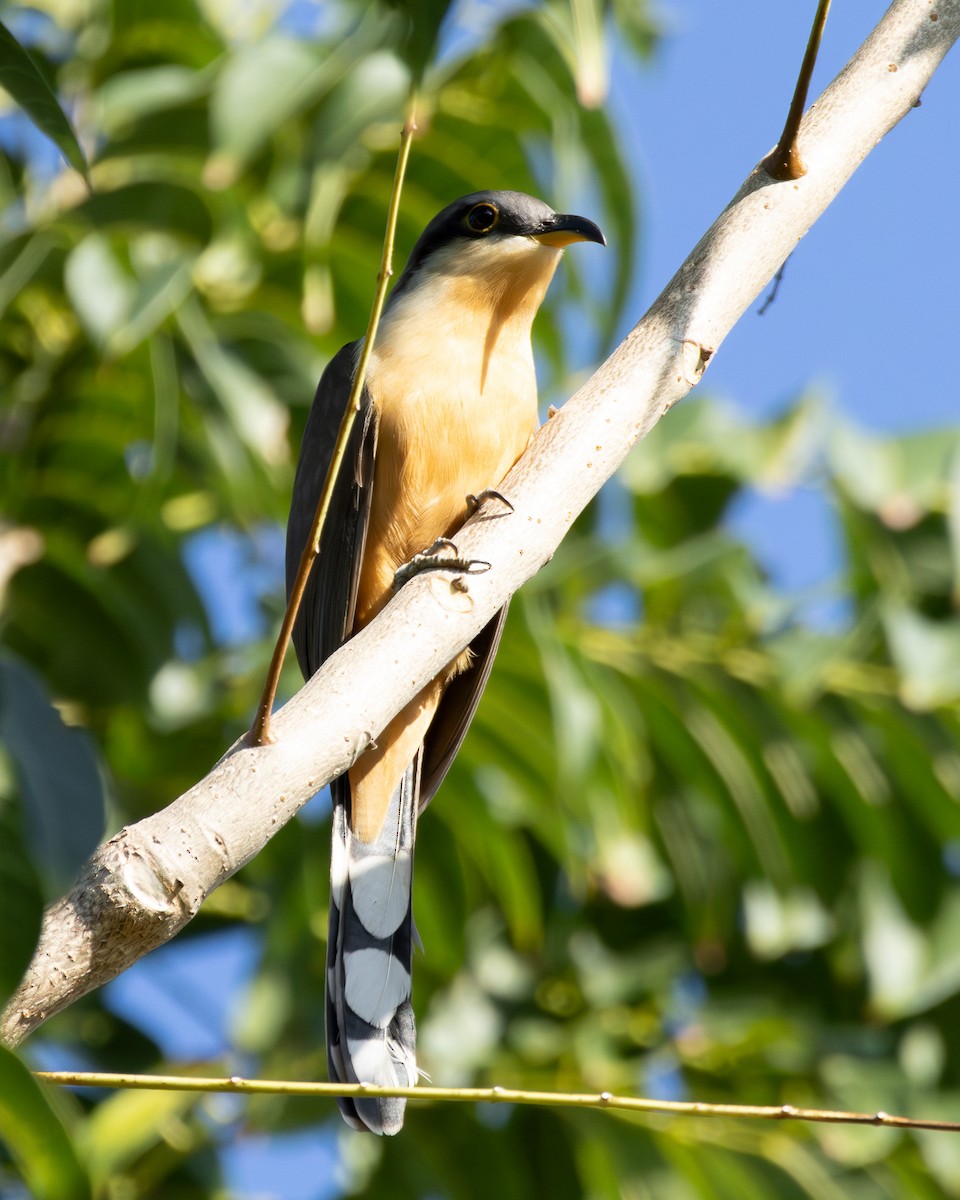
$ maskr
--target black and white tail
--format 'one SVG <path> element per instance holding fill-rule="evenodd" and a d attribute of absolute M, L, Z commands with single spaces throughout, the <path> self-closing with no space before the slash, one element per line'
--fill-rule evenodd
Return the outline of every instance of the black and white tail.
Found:
<path fill-rule="evenodd" d="M 331 1081 L 410 1087 L 417 1081 L 415 1020 L 411 1003 L 411 961 L 415 937 L 411 889 L 419 788 L 420 753 L 392 795 L 389 809 L 376 840 L 367 844 L 350 829 L 348 779 L 344 776 L 332 785 L 333 805 L 330 912 L 326 986 L 326 1030 L 328 1065 Z M 353 1128 L 389 1135 L 399 1132 L 403 1122 L 405 1100 L 400 1098 L 343 1099 L 338 1101 L 343 1117 Z"/>

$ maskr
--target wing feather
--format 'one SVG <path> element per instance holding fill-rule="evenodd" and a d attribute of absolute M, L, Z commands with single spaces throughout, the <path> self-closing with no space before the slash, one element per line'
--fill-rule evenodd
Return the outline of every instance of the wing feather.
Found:
<path fill-rule="evenodd" d="M 490 674 L 506 620 L 508 606 L 504 606 L 470 644 L 473 660 L 469 669 L 454 678 L 446 687 L 434 718 L 425 737 L 419 808 L 421 812 L 435 795 L 452 763 L 465 737 L 478 705 Z"/>
<path fill-rule="evenodd" d="M 309 678 L 352 632 L 360 572 L 369 521 L 376 442 L 376 423 L 371 399 L 365 388 L 340 471 L 334 485 L 327 520 L 293 632 L 293 642 L 304 678 Z M 289 596 L 334 450 L 338 430 L 348 400 L 360 345 L 358 341 L 345 346 L 329 363 L 321 378 L 306 426 L 294 484 L 286 547 L 286 577 Z"/>

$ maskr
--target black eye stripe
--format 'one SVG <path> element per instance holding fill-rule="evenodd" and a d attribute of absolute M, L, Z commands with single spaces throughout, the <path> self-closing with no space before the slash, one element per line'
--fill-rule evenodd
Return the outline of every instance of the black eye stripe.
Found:
<path fill-rule="evenodd" d="M 468 213 L 465 218 L 467 226 L 474 232 L 483 233 L 488 231 L 495 227 L 499 220 L 499 212 L 493 204 L 487 203 L 481 203 L 474 206 Z"/>

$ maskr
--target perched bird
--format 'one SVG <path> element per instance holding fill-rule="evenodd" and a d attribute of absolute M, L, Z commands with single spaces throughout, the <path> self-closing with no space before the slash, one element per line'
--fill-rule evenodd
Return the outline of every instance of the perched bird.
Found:
<path fill-rule="evenodd" d="M 305 678 L 388 602 L 398 570 L 440 538 L 449 538 L 468 517 L 470 499 L 496 487 L 521 455 L 539 423 L 530 327 L 566 244 L 580 240 L 606 244 L 598 226 L 583 217 L 559 214 L 537 199 L 513 191 L 485 191 L 462 197 L 440 212 L 423 231 L 384 309 L 357 416 L 292 639 Z M 455 660 L 403 709 L 349 771 L 333 783 L 333 836 L 325 1014 L 329 1073 L 336 1082 L 412 1087 L 417 1079 L 414 1018 L 410 1000 L 412 947 L 416 939 L 411 908 L 412 862 L 418 814 L 433 797 L 462 741 L 488 677 L 505 619 L 505 608 Z M 287 588 L 291 588 L 324 480 L 356 368 L 361 342 L 345 345 L 323 372 L 305 430 L 294 488 L 287 538 Z M 403 1125 L 403 1099 L 341 1099 L 345 1121 L 356 1128 L 392 1135 Z"/>

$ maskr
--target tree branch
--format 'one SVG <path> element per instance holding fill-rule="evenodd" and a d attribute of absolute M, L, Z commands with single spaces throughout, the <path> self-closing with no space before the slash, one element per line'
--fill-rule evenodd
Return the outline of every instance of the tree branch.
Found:
<path fill-rule="evenodd" d="M 872 1113 L 818 1109 L 789 1105 L 753 1105 L 641 1098 L 610 1093 L 577 1093 L 534 1091 L 496 1086 L 479 1088 L 421 1086 L 388 1088 L 365 1084 L 320 1083 L 311 1081 L 264 1080 L 232 1076 L 228 1078 L 73 1071 L 37 1071 L 36 1077 L 47 1084 L 74 1087 L 98 1087 L 122 1089 L 306 1097 L 401 1097 L 418 1101 L 521 1104 L 543 1107 L 569 1107 L 613 1110 L 684 1117 L 728 1117 L 782 1121 L 786 1120 L 960 1133 L 960 1122 L 902 1116 L 881 1111 Z"/>
<path fill-rule="evenodd" d="M 370 625 L 343 647 L 273 719 L 274 744 L 254 747 L 238 742 L 204 779 L 164 810 L 122 830 L 95 852 L 70 895 L 48 909 L 34 960 L 0 1022 L 0 1038 L 15 1045 L 49 1017 L 172 937 L 195 915 L 206 895 L 254 856 L 272 835 L 325 783 L 348 768 L 401 708 L 462 649 L 514 592 L 548 560 L 578 515 L 639 439 L 696 384 L 721 341 L 875 145 L 912 107 L 960 31 L 960 0 L 895 0 L 874 33 L 807 114 L 801 130 L 808 173 L 798 180 L 778 184 L 758 165 L 638 325 L 594 376 L 541 431 L 501 488 L 515 506 L 514 515 L 492 521 L 481 511 L 456 538 L 462 555 L 492 562 L 491 571 L 456 582 L 438 575 L 414 578 Z"/>

